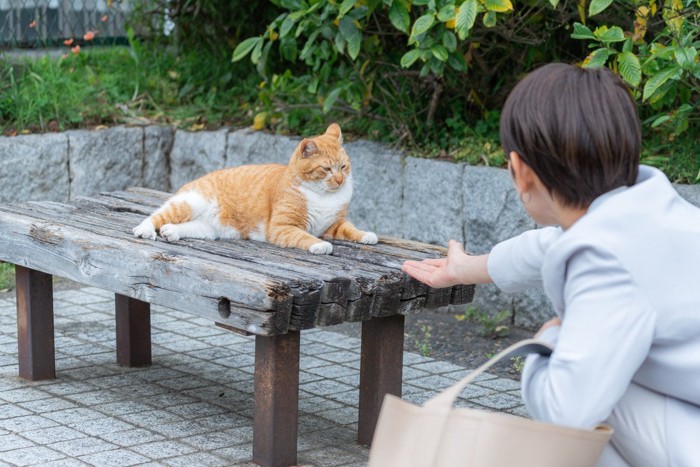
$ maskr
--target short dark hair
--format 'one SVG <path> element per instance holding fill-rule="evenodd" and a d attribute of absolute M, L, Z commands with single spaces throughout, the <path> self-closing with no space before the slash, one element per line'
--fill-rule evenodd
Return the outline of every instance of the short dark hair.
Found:
<path fill-rule="evenodd" d="M 641 147 L 641 131 L 635 103 L 628 88 L 622 80 L 606 68 L 588 69 L 561 63 L 554 63 L 536 69 L 519 82 L 508 96 L 501 114 L 500 127 L 501 144 L 507 156 L 514 150 L 536 174 L 552 195 L 565 206 L 585 208 L 598 196 L 615 188 L 634 185 L 638 172 Z"/>

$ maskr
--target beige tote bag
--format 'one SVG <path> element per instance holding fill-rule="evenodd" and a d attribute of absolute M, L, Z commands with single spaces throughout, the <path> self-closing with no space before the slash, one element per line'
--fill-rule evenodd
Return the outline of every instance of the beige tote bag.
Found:
<path fill-rule="evenodd" d="M 389 394 L 385 396 L 374 435 L 369 461 L 369 467 L 594 467 L 614 431 L 604 424 L 588 430 L 564 427 L 506 414 L 463 408 L 453 408 L 453 403 L 465 387 L 490 367 L 504 358 L 532 353 L 551 354 L 551 346 L 533 339 L 526 339 L 507 348 L 456 384 L 419 406 L 414 405 Z"/>

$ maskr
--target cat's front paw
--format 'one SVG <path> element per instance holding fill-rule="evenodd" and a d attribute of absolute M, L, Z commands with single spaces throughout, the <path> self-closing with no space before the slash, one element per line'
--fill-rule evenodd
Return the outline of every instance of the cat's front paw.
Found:
<path fill-rule="evenodd" d="M 179 240 L 181 238 L 177 227 L 175 224 L 164 224 L 160 229 L 160 234 L 166 241 L 171 242 Z"/>
<path fill-rule="evenodd" d="M 365 244 L 369 244 L 373 245 L 378 243 L 378 238 L 376 234 L 372 232 L 365 232 L 361 238 L 359 242 L 360 243 Z"/>
<path fill-rule="evenodd" d="M 157 235 L 153 222 L 148 218 L 143 221 L 136 227 L 132 229 L 133 234 L 138 238 L 144 238 L 154 240 L 156 240 Z"/>
<path fill-rule="evenodd" d="M 309 247 L 309 251 L 314 254 L 332 254 L 333 247 L 331 243 L 324 241 L 322 241 L 317 243 L 313 244 Z"/>

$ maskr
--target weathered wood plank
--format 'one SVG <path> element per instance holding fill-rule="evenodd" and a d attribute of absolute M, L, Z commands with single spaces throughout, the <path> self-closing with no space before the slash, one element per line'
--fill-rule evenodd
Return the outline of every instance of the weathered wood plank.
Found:
<path fill-rule="evenodd" d="M 144 242 L 135 239 L 117 243 L 111 238 L 66 225 L 59 218 L 52 221 L 25 214 L 13 213 L 4 208 L 0 213 L 0 259 L 47 273 L 69 278 L 78 282 L 102 288 L 147 302 L 190 311 L 240 329 L 259 335 L 274 335 L 286 332 L 292 299 L 288 285 L 271 280 L 265 276 L 191 260 L 185 256 L 172 255 L 163 245 Z M 230 315 L 225 317 L 219 311 L 221 302 L 227 302 L 231 310 Z"/>

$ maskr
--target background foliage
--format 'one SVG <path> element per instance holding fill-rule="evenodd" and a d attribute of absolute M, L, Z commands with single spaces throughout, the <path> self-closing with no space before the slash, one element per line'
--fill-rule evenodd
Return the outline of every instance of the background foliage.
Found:
<path fill-rule="evenodd" d="M 397 144 L 415 154 L 499 166 L 505 162 L 497 137 L 500 107 L 511 88 L 525 73 L 542 64 L 554 61 L 610 67 L 630 84 L 645 125 L 644 162 L 661 167 L 675 181 L 700 182 L 700 121 L 699 117 L 700 76 L 700 0 L 253 0 L 136 0 L 129 49 L 93 52 L 88 48 L 59 60 L 44 60 L 26 65 L 6 64 L 0 68 L 0 123 L 4 132 L 39 131 L 114 122 L 162 121 L 192 129 L 224 125 L 249 125 L 282 133 L 313 134 L 323 130 L 329 121 L 339 121 L 347 137 L 364 137 Z"/>

